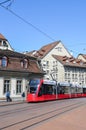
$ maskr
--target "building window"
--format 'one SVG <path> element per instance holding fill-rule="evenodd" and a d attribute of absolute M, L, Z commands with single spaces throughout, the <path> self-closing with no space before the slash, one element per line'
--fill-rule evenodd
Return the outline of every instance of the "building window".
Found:
<path fill-rule="evenodd" d="M 21 66 L 23 69 L 23 61 L 21 61 Z"/>
<path fill-rule="evenodd" d="M 7 43 L 5 42 L 7 41 L 3 41 L 3 46 L 8 47 Z"/>
<path fill-rule="evenodd" d="M 1 66 L 4 67 L 8 66 L 7 65 L 7 57 L 3 57 L 1 62 Z"/>
<path fill-rule="evenodd" d="M 0 47 L 2 45 L 2 41 L 0 39 Z"/>
<path fill-rule="evenodd" d="M 25 60 L 21 61 L 21 67 L 26 68 L 28 67 L 28 60 L 27 59 L 23 59 Z"/>
<path fill-rule="evenodd" d="M 77 74 L 75 74 L 75 79 L 77 79 Z"/>
<path fill-rule="evenodd" d="M 47 70 L 47 74 L 49 74 L 49 70 Z"/>
<path fill-rule="evenodd" d="M 20 94 L 22 91 L 21 92 L 22 88 L 22 80 L 17 80 L 16 87 L 16 94 Z"/>
<path fill-rule="evenodd" d="M 27 68 L 28 64 L 27 58 L 26 60 L 25 58 L 23 64 L 24 68 Z"/>
<path fill-rule="evenodd" d="M 49 61 L 46 61 L 46 65 L 49 66 Z"/>
<path fill-rule="evenodd" d="M 72 78 L 74 81 L 74 74 L 72 74 Z"/>
<path fill-rule="evenodd" d="M 67 79 L 67 73 L 65 73 L 65 79 Z"/>
<path fill-rule="evenodd" d="M 4 94 L 8 91 L 10 91 L 10 80 L 4 80 L 4 88 L 3 92 Z"/>
<path fill-rule="evenodd" d="M 58 51 L 58 52 L 62 52 L 62 47 L 56 47 L 55 49 L 59 50 Z"/>
<path fill-rule="evenodd" d="M 70 79 L 70 73 L 68 73 L 68 79 Z"/>

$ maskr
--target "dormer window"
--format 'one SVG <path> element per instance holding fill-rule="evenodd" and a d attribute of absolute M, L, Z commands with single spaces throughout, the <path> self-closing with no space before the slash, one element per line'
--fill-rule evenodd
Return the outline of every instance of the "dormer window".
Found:
<path fill-rule="evenodd" d="M 2 67 L 6 67 L 7 65 L 7 57 L 3 57 L 1 61 L 1 65 Z"/>
<path fill-rule="evenodd" d="M 5 42 L 7 41 L 3 41 L 3 46 L 8 47 L 7 43 Z"/>
<path fill-rule="evenodd" d="M 82 60 L 80 63 L 81 67 L 83 64 Z"/>
<path fill-rule="evenodd" d="M 76 62 L 77 61 L 73 61 L 74 65 Z"/>
<path fill-rule="evenodd" d="M 0 47 L 2 44 L 2 40 L 0 40 Z"/>
<path fill-rule="evenodd" d="M 29 60 L 25 59 L 21 61 L 21 67 L 26 68 L 28 67 L 28 61 Z"/>
<path fill-rule="evenodd" d="M 66 60 L 66 63 L 69 63 L 69 60 Z"/>

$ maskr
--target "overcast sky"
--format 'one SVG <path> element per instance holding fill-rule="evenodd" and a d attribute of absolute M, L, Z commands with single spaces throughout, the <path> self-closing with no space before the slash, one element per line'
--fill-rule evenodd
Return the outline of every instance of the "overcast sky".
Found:
<path fill-rule="evenodd" d="M 51 43 L 55 41 L 61 40 L 65 47 L 71 52 L 72 52 L 75 57 L 80 53 L 86 54 L 86 0 L 13 0 L 9 1 L 8 2 L 1 5 L 3 6 L 14 12 L 14 13 L 18 15 L 16 16 L 12 13 L 6 9 L 0 6 L 0 33 L 4 35 L 7 38 L 11 45 L 16 51 L 21 52 L 36 50 L 40 49 L 43 46 L 47 44 Z M 0 0 L 0 4 L 1 3 L 7 0 Z"/>

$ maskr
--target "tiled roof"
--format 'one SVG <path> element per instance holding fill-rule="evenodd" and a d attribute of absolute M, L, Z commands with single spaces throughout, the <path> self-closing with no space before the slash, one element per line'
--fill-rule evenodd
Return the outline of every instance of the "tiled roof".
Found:
<path fill-rule="evenodd" d="M 70 58 L 66 56 L 52 55 L 53 57 L 65 66 L 78 67 L 85 67 L 86 69 L 86 62 L 83 62 L 83 61 L 79 59 L 75 59 L 74 57 L 70 57 Z"/>
<path fill-rule="evenodd" d="M 4 55 L 12 57 L 23 58 L 28 57 L 26 58 L 37 59 L 34 57 L 28 56 L 22 53 L 21 53 L 14 51 L 8 50 L 4 50 L 0 49 L 0 56 Z"/>
<path fill-rule="evenodd" d="M 30 52 L 25 52 L 23 53 L 29 56 L 35 57 L 34 54 L 38 51 L 34 50 Z"/>
<path fill-rule="evenodd" d="M 50 44 L 44 46 L 40 49 L 37 51 L 33 51 L 26 54 L 31 55 L 32 55 L 38 58 L 42 58 L 48 54 L 55 46 L 59 44 L 60 41 L 55 41 L 57 42 L 54 42 Z"/>
<path fill-rule="evenodd" d="M 35 55 L 36 56 L 40 58 L 43 58 L 45 56 L 58 44 L 59 44 L 60 41 L 55 41 L 57 42 L 54 42 L 50 44 L 43 46 L 38 52 L 37 50 L 37 54 L 36 52 Z"/>
<path fill-rule="evenodd" d="M 86 58 L 86 54 L 81 54 L 84 58 L 85 60 Z"/>
<path fill-rule="evenodd" d="M 0 70 L 5 70 L 14 71 L 25 72 L 29 73 L 27 72 L 39 73 L 43 73 L 39 67 L 37 61 L 37 59 L 33 57 L 25 55 L 26 54 L 19 53 L 14 51 L 6 50 L 0 50 L 0 58 L 3 58 L 1 57 L 6 56 L 8 59 L 8 63 L 7 67 L 4 67 L 0 66 Z M 29 63 L 28 65 L 28 69 L 27 67 L 26 69 L 21 67 L 21 65 L 20 61 L 24 60 L 22 59 L 27 59 Z"/>
<path fill-rule="evenodd" d="M 39 69 L 36 61 L 30 60 L 29 67 L 28 68 L 30 72 L 38 73 L 42 73 L 43 72 Z"/>
<path fill-rule="evenodd" d="M 5 40 L 7 39 L 0 33 L 0 39 Z"/>

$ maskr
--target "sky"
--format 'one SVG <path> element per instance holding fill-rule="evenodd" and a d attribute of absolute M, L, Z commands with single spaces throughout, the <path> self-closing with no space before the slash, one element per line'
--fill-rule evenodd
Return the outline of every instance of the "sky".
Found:
<path fill-rule="evenodd" d="M 86 0 L 8 0 L 8 2 L 5 1 L 7 0 L 0 0 L 0 33 L 8 40 L 14 50 L 18 52 L 24 52 L 28 51 L 29 52 L 33 50 L 38 50 L 43 46 L 53 42 L 61 40 L 61 41 L 68 50 L 68 51 L 72 53 L 74 57 L 77 57 L 79 53 L 86 54 Z M 12 10 L 16 15 L 16 16 L 11 12 Z M 4 6 L 5 8 L 1 7 Z"/>

